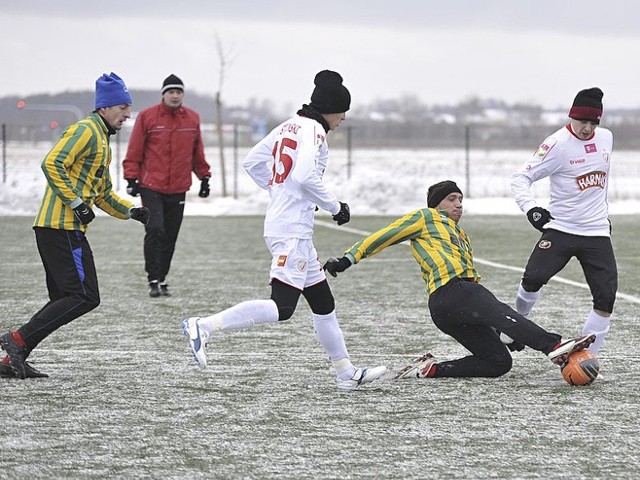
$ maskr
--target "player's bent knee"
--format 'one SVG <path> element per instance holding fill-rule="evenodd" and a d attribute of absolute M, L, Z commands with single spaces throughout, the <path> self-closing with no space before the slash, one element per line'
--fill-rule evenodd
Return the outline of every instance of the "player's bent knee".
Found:
<path fill-rule="evenodd" d="M 513 363 L 511 355 L 506 355 L 508 356 L 502 358 L 498 361 L 494 362 L 490 373 L 491 373 L 490 377 L 499 377 L 509 372 L 512 368 Z"/>

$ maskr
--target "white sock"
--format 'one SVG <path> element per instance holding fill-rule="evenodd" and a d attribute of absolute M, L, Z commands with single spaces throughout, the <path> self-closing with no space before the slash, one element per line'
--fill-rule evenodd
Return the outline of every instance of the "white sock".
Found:
<path fill-rule="evenodd" d="M 610 328 L 610 317 L 605 317 L 601 316 L 592 310 L 587 317 L 582 332 L 583 335 L 594 333 L 596 334 L 596 340 L 589 346 L 589 350 L 596 354 L 600 349 Z"/>
<path fill-rule="evenodd" d="M 534 306 L 538 300 L 540 296 L 540 291 L 534 292 L 529 292 L 523 289 L 522 285 L 520 283 L 518 290 L 515 302 L 516 311 L 525 317 L 529 316 Z"/>
<path fill-rule="evenodd" d="M 215 331 L 246 329 L 258 324 L 277 323 L 279 315 L 277 306 L 273 300 L 250 300 L 235 305 L 216 314 L 206 317 L 202 317 L 199 322 L 200 327 L 206 332 L 210 334 Z"/>
<path fill-rule="evenodd" d="M 343 334 L 339 326 L 335 310 L 329 314 L 324 315 L 312 314 L 312 316 L 316 337 L 322 346 L 332 362 L 338 377 L 344 380 L 351 378 L 355 373 L 356 369 L 352 364 L 349 359 Z"/>

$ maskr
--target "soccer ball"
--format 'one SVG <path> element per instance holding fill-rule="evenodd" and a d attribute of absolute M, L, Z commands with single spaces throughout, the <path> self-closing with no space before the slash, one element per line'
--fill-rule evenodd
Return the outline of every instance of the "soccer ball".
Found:
<path fill-rule="evenodd" d="M 588 350 L 580 350 L 570 354 L 566 363 L 561 368 L 562 375 L 566 382 L 572 385 L 589 385 L 597 378 L 599 370 L 599 362 L 596 354 Z"/>

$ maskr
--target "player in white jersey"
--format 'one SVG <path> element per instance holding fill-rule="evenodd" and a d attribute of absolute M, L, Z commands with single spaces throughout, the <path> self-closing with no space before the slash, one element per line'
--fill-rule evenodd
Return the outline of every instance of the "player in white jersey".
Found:
<path fill-rule="evenodd" d="M 617 267 L 611 241 L 607 197 L 610 163 L 613 145 L 612 132 L 599 126 L 603 110 L 602 102 L 603 92 L 598 88 L 589 88 L 578 93 L 569 112 L 569 123 L 545 139 L 533 156 L 511 179 L 511 188 L 517 204 L 534 227 L 543 232 L 528 260 L 516 297 L 516 310 L 527 317 L 540 297 L 541 288 L 575 256 L 580 263 L 593 298 L 593 307 L 588 314 L 582 330 L 583 334 L 596 333 L 596 341 L 588 348 L 597 353 L 608 332 L 617 290 Z M 533 183 L 547 176 L 550 182 L 550 196 L 548 210 L 537 205 L 531 189 Z"/>
<path fill-rule="evenodd" d="M 271 324 L 292 318 L 301 293 L 309 305 L 316 337 L 333 363 L 339 390 L 353 390 L 361 385 L 375 381 L 384 375 L 387 367 L 356 368 L 349 359 L 343 335 L 336 316 L 334 299 L 312 240 L 315 210 L 320 209 L 330 212 L 339 226 L 350 221 L 349 207 L 328 191 L 322 181 L 328 158 L 327 133 L 339 126 L 350 107 L 350 94 L 338 73 L 325 70 L 317 73 L 310 104 L 302 107 L 295 116 L 280 124 L 252 149 L 244 162 L 244 168 L 259 186 L 269 191 L 270 199 L 264 222 L 264 239 L 272 255 L 270 275 L 271 299 L 245 301 L 216 314 L 206 317 L 192 317 L 183 321 L 183 333 L 187 335 L 194 358 L 202 369 L 206 366 L 206 343 L 209 336 L 220 331 L 248 328 L 258 324 Z"/>

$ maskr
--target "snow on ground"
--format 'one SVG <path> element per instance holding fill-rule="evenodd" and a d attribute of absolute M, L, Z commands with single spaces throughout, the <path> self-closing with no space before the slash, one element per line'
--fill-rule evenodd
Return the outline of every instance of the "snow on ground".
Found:
<path fill-rule="evenodd" d="M 464 207 L 467 215 L 521 214 L 509 192 L 509 176 L 531 153 L 517 150 L 471 151 L 471 167 L 467 170 L 466 153 L 462 149 L 440 150 L 428 150 L 356 149 L 349 159 L 345 150 L 333 150 L 324 179 L 327 186 L 339 199 L 349 204 L 353 215 L 400 215 L 426 205 L 426 190 L 428 185 L 446 179 L 455 180 L 465 193 Z M 227 155 L 227 197 L 222 197 L 215 149 L 207 149 L 206 154 L 212 166 L 212 196 L 206 200 L 196 196 L 199 184 L 196 178 L 187 198 L 185 215 L 260 215 L 264 213 L 268 200 L 268 193 L 258 188 L 240 167 L 233 168 L 233 154 Z M 40 164 L 51 145 L 14 146 L 11 151 L 10 160 L 4 167 L 0 181 L 0 215 L 35 215 L 40 203 L 45 183 Z M 609 188 L 610 214 L 629 214 L 640 213 L 640 164 L 637 160 L 637 152 L 618 152 L 614 157 Z M 125 183 L 121 178 L 121 167 L 115 159 L 110 168 L 116 192 L 126 198 Z M 541 205 L 545 206 L 548 198 L 548 183 L 544 181 L 535 184 L 535 192 Z M 239 163 L 245 155 L 237 155 Z M 139 197 L 133 201 L 139 203 Z"/>

